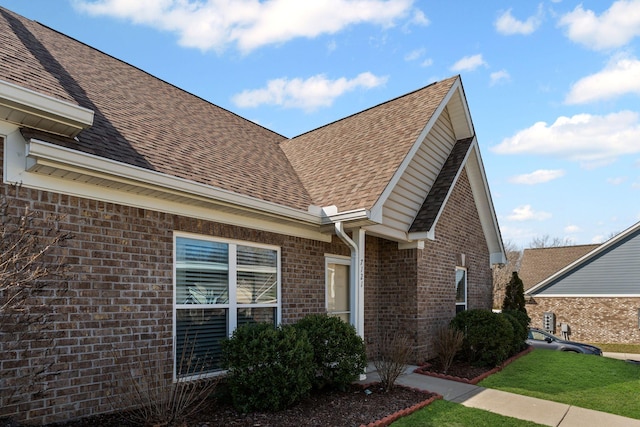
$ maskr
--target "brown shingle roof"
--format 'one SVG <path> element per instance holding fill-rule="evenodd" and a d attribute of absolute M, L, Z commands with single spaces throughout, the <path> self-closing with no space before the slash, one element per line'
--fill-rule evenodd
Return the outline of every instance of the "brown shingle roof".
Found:
<path fill-rule="evenodd" d="M 136 68 L 42 25 L 0 8 L 0 79 L 94 110 L 94 126 L 80 133 L 78 142 L 69 147 L 74 149 L 283 205 L 306 210 L 312 200 L 278 144 L 284 137 L 175 87 Z M 50 142 L 61 144 L 61 140 L 57 139 Z"/>
<path fill-rule="evenodd" d="M 538 248 L 524 249 L 519 275 L 523 282 L 525 290 L 529 289 L 562 269 L 593 250 L 599 246 L 598 244 L 582 245 L 559 247 Z"/>
<path fill-rule="evenodd" d="M 95 114 L 93 126 L 78 135 L 78 141 L 39 134 L 41 139 L 73 149 L 305 211 L 309 205 L 337 205 L 340 211 L 372 207 L 379 198 L 431 117 L 459 76 L 452 77 L 299 136 L 290 140 L 150 75 L 145 72 L 42 25 L 0 7 L 0 79 L 91 109 Z"/>
<path fill-rule="evenodd" d="M 281 143 L 282 147 L 316 205 L 321 206 L 336 205 L 340 211 L 362 208 L 371 208 L 377 201 L 431 117 L 458 77 L 456 76 L 431 85 L 382 104 Z"/>
<path fill-rule="evenodd" d="M 426 232 L 431 229 L 444 202 L 453 184 L 454 180 L 473 141 L 473 137 L 457 141 L 438 175 L 413 223 L 410 228 L 409 232 Z"/>

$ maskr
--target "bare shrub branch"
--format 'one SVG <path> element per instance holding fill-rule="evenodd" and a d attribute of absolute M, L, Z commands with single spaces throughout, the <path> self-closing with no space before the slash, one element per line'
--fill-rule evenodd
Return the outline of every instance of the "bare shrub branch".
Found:
<path fill-rule="evenodd" d="M 382 388 L 387 392 L 393 389 L 395 383 L 398 378 L 406 369 L 412 353 L 411 341 L 409 337 L 403 334 L 399 334 L 385 333 L 380 343 L 379 354 L 374 363 L 375 368 L 379 374 Z"/>
<path fill-rule="evenodd" d="M 135 424 L 147 426 L 152 425 L 179 425 L 186 418 L 199 410 L 216 387 L 220 377 L 205 376 L 209 366 L 205 359 L 195 356 L 195 344 L 185 342 L 184 350 L 178 363 L 177 372 L 185 372 L 185 378 L 173 380 L 173 360 L 165 357 L 148 346 L 128 364 L 124 376 L 113 381 L 114 392 L 110 397 L 110 403 L 113 409 L 120 412 L 124 418 Z M 113 350 L 116 365 L 122 364 L 123 354 Z"/>
<path fill-rule="evenodd" d="M 73 238 L 72 234 L 61 230 L 59 225 L 62 218 L 58 216 L 42 217 L 41 213 L 30 209 L 28 205 L 21 207 L 15 199 L 10 199 L 5 194 L 0 196 L 0 351 L 7 356 L 9 369 L 3 368 L 0 372 L 0 407 L 16 403 L 22 400 L 42 397 L 46 391 L 46 382 L 59 373 L 51 369 L 55 364 L 55 332 L 50 318 L 55 312 L 53 307 L 63 298 L 67 288 L 67 275 L 70 269 L 63 259 L 65 243 Z M 19 194 L 20 186 L 10 185 L 3 188 L 9 193 Z M 29 354 L 30 361 L 22 360 L 26 350 Z"/>
<path fill-rule="evenodd" d="M 464 337 L 464 333 L 448 325 L 444 325 L 436 330 L 436 332 L 434 344 L 438 360 L 445 375 L 451 366 L 457 353 L 462 347 Z"/>

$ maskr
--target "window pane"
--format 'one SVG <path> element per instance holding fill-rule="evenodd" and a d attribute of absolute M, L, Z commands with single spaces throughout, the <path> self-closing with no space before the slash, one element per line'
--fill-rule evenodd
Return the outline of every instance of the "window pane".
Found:
<path fill-rule="evenodd" d="M 237 251 L 237 300 L 238 304 L 277 304 L 277 286 L 278 282 L 277 271 L 277 251 L 269 249 L 259 248 L 244 246 L 238 246 Z"/>
<path fill-rule="evenodd" d="M 228 245 L 222 243 L 182 238 L 177 238 L 176 257 L 176 304 L 228 304 L 228 286 L 229 281 L 228 272 Z"/>
<path fill-rule="evenodd" d="M 328 270 L 327 309 L 329 313 L 341 312 L 342 313 L 347 313 L 347 324 L 348 322 L 348 314 L 350 309 L 349 292 L 349 265 L 333 264 L 328 264 Z"/>
<path fill-rule="evenodd" d="M 276 273 L 240 272 L 238 272 L 237 295 L 238 304 L 273 304 L 277 303 L 277 288 Z"/>
<path fill-rule="evenodd" d="M 253 266 L 272 267 L 274 270 L 277 266 L 277 253 L 275 250 L 260 248 L 244 246 L 239 245 L 237 249 L 237 262 L 238 266 Z"/>
<path fill-rule="evenodd" d="M 456 272 L 456 303 L 466 303 L 466 271 L 458 269 Z"/>
<path fill-rule="evenodd" d="M 215 371 L 220 369 L 219 365 L 221 353 L 220 341 L 228 335 L 228 309 L 177 309 L 176 314 L 177 321 L 176 326 L 176 369 L 178 377 L 202 374 Z"/>
<path fill-rule="evenodd" d="M 239 327 L 245 324 L 252 323 L 268 323 L 276 325 L 276 308 L 272 308 L 268 307 L 252 308 L 247 307 L 238 309 L 237 314 L 237 322 Z"/>

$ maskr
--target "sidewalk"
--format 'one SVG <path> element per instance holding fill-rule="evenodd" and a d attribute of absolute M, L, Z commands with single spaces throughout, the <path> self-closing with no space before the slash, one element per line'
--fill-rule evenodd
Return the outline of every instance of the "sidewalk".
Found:
<path fill-rule="evenodd" d="M 619 427 L 640 427 L 640 420 L 633 419 L 573 406 L 520 395 L 449 380 L 442 379 L 415 373 L 416 366 L 409 366 L 403 375 L 397 380 L 396 384 L 440 394 L 446 400 L 466 406 L 485 410 L 507 416 L 530 421 L 543 425 L 561 427 L 585 427 L 596 426 Z M 379 380 L 377 372 L 368 370 L 367 377 L 362 383 L 374 382 Z"/>

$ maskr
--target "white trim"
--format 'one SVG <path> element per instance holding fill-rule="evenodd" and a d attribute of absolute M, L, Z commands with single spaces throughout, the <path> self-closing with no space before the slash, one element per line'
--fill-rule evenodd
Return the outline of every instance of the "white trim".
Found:
<path fill-rule="evenodd" d="M 349 318 L 352 325 L 354 324 L 355 300 L 350 278 L 351 274 L 351 257 L 329 254 L 325 254 L 325 309 L 327 314 L 331 314 L 328 306 L 330 297 L 329 296 L 329 285 L 330 281 L 329 272 L 329 264 L 344 265 L 349 266 L 349 276 L 347 277 L 347 281 L 349 301 Z"/>
<path fill-rule="evenodd" d="M 391 179 L 386 186 L 378 200 L 371 209 L 372 217 L 382 217 L 383 209 L 385 203 L 392 193 L 397 184 L 404 174 L 416 153 L 420 148 L 427 136 L 456 91 L 461 90 L 461 82 L 460 77 L 458 77 L 431 116 L 418 137 Z"/>
<path fill-rule="evenodd" d="M 73 137 L 80 131 L 89 127 L 93 124 L 94 116 L 94 111 L 69 102 L 54 98 L 6 81 L 0 80 L 0 104 L 9 108 L 17 110 L 28 115 L 52 121 L 74 129 L 74 131 L 66 135 Z"/>
<path fill-rule="evenodd" d="M 331 236 L 320 229 L 323 220 L 320 215 L 294 209 L 229 192 L 202 184 L 110 160 L 32 139 L 27 146 L 21 134 L 15 131 L 6 136 L 4 148 L 4 183 L 20 183 L 25 187 L 140 208 L 249 228 L 327 242 L 331 242 Z M 186 200 L 173 201 L 80 182 L 40 173 L 27 171 L 27 159 L 32 159 L 31 169 L 46 165 L 91 176 L 112 182 L 127 183 L 139 189 L 144 188 L 182 197 Z"/>

